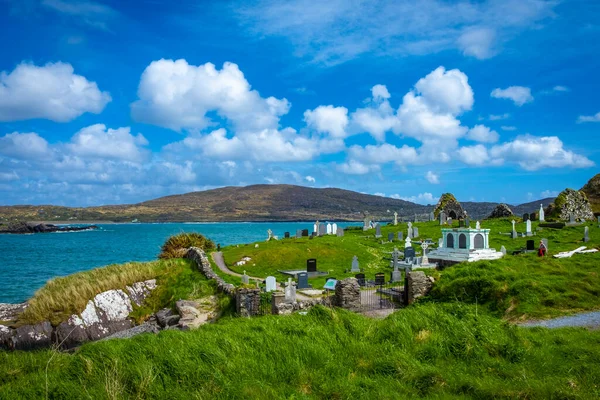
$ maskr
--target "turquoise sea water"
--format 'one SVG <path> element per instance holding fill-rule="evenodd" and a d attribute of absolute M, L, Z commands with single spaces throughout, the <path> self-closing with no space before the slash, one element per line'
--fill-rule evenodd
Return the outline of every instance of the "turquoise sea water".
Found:
<path fill-rule="evenodd" d="M 25 301 L 48 280 L 52 278 L 111 264 L 133 261 L 148 261 L 156 259 L 162 245 L 169 236 L 182 232 L 200 232 L 222 246 L 260 241 L 267 239 L 267 230 L 271 229 L 276 236 L 283 238 L 284 232 L 289 231 L 293 237 L 297 229 L 308 229 L 312 231 L 313 224 L 308 222 L 280 223 L 264 222 L 266 223 L 175 223 L 153 224 L 112 224 L 98 225 L 100 229 L 92 231 L 24 235 L 0 234 L 0 303 L 12 303 Z M 338 223 L 338 226 L 360 225 L 356 223 Z"/>

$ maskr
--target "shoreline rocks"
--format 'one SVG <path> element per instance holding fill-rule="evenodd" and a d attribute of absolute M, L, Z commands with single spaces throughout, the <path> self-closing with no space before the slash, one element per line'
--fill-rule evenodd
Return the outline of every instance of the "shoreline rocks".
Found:
<path fill-rule="evenodd" d="M 65 232 L 72 232 L 98 229 L 98 226 L 94 225 L 90 225 L 81 227 L 70 227 L 72 226 L 61 227 L 51 224 L 31 224 L 23 222 L 18 222 L 16 223 L 12 223 L 5 227 L 0 226 L 0 233 L 13 234 L 25 234 L 42 233 Z"/>

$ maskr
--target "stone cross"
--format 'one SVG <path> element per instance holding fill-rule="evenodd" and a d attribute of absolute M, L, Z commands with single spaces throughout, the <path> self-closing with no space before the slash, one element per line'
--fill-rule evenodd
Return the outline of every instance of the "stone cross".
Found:
<path fill-rule="evenodd" d="M 540 204 L 539 217 L 539 221 L 541 222 L 545 221 L 545 216 L 543 206 L 543 204 Z"/>
<path fill-rule="evenodd" d="M 478 221 L 476 221 L 476 229 L 479 229 L 477 230 L 481 229 L 480 224 L 480 222 Z"/>
<path fill-rule="evenodd" d="M 411 238 L 409 237 L 408 236 L 405 240 L 405 248 L 412 247 Z"/>
<path fill-rule="evenodd" d="M 398 218 L 398 213 L 396 212 L 394 212 L 394 225 L 395 227 L 398 223 L 397 216 Z"/>
<path fill-rule="evenodd" d="M 271 229 L 269 229 L 267 230 L 268 236 L 268 237 L 267 241 L 273 238 L 273 233 Z"/>
<path fill-rule="evenodd" d="M 314 225 L 314 227 L 313 232 L 317 232 L 318 234 L 319 230 L 319 221 L 317 220 Z"/>
<path fill-rule="evenodd" d="M 363 230 L 365 231 L 369 229 L 370 229 L 370 224 L 371 220 L 369 215 L 365 211 L 365 216 L 363 222 Z"/>
<path fill-rule="evenodd" d="M 399 251 L 397 248 L 394 248 L 394 250 L 392 253 L 392 260 L 394 271 L 397 271 L 398 269 Z"/>
<path fill-rule="evenodd" d="M 421 241 L 422 255 L 422 259 L 421 264 L 425 265 L 429 264 L 428 258 L 427 255 L 427 250 L 429 246 L 429 244 L 425 241 Z"/>
<path fill-rule="evenodd" d="M 249 284 L 249 276 L 247 275 L 245 269 L 244 272 L 241 278 L 241 283 L 244 284 Z"/>
<path fill-rule="evenodd" d="M 285 295 L 285 301 L 288 303 L 295 303 L 296 301 L 296 283 L 292 281 L 292 278 L 288 278 L 288 282 L 286 283 L 284 291 Z"/>
<path fill-rule="evenodd" d="M 516 221 L 514 220 L 511 221 L 512 225 L 512 230 L 511 237 L 514 238 L 512 239 L 517 238 L 517 233 L 515 227 Z"/>

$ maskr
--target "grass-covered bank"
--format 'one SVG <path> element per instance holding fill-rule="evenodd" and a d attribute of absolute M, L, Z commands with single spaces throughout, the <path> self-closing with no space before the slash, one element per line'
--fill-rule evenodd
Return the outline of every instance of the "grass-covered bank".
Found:
<path fill-rule="evenodd" d="M 150 262 L 131 263 L 102 267 L 51 280 L 34 295 L 29 301 L 29 306 L 19 318 L 16 325 L 32 324 L 46 320 L 50 321 L 55 325 L 65 320 L 72 314 L 81 313 L 89 300 L 93 299 L 95 295 L 104 291 L 114 289 L 123 289 L 135 282 L 151 279 L 157 279 L 157 287 L 149 297 L 143 306 L 135 308 L 132 316 L 139 321 L 163 307 L 173 307 L 175 301 L 180 299 L 197 298 L 215 293 L 214 284 L 206 279 L 198 270 L 195 264 L 189 260 L 181 259 L 167 259 Z"/>
<path fill-rule="evenodd" d="M 144 335 L 128 340 L 115 340 L 87 344 L 74 354 L 55 353 L 51 351 L 0 353 L 0 398 L 117 398 L 168 398 L 173 399 L 260 398 L 541 398 L 587 399 L 600 397 L 600 363 L 600 333 L 577 329 L 554 330 L 517 328 L 466 305 L 423 304 L 400 311 L 383 320 L 373 320 L 351 313 L 320 308 L 313 309 L 306 316 L 268 317 L 249 319 L 229 319 L 188 332 L 165 331 L 157 335 Z"/>

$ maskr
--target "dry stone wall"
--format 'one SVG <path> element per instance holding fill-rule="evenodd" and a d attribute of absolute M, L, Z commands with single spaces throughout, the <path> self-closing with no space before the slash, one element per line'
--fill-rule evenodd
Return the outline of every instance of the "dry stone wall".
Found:
<path fill-rule="evenodd" d="M 235 296 L 235 285 L 227 283 L 213 271 L 213 270 L 206 254 L 202 249 L 196 247 L 192 247 L 186 252 L 185 258 L 195 261 L 201 273 L 202 273 L 209 279 L 214 280 L 217 284 L 217 289 L 231 296 Z"/>
<path fill-rule="evenodd" d="M 426 276 L 424 272 L 420 271 L 413 271 L 408 273 L 408 294 L 407 296 L 408 300 L 408 304 L 412 304 L 417 298 L 424 296 L 429 293 L 433 285 L 432 279 L 430 277 Z"/>

